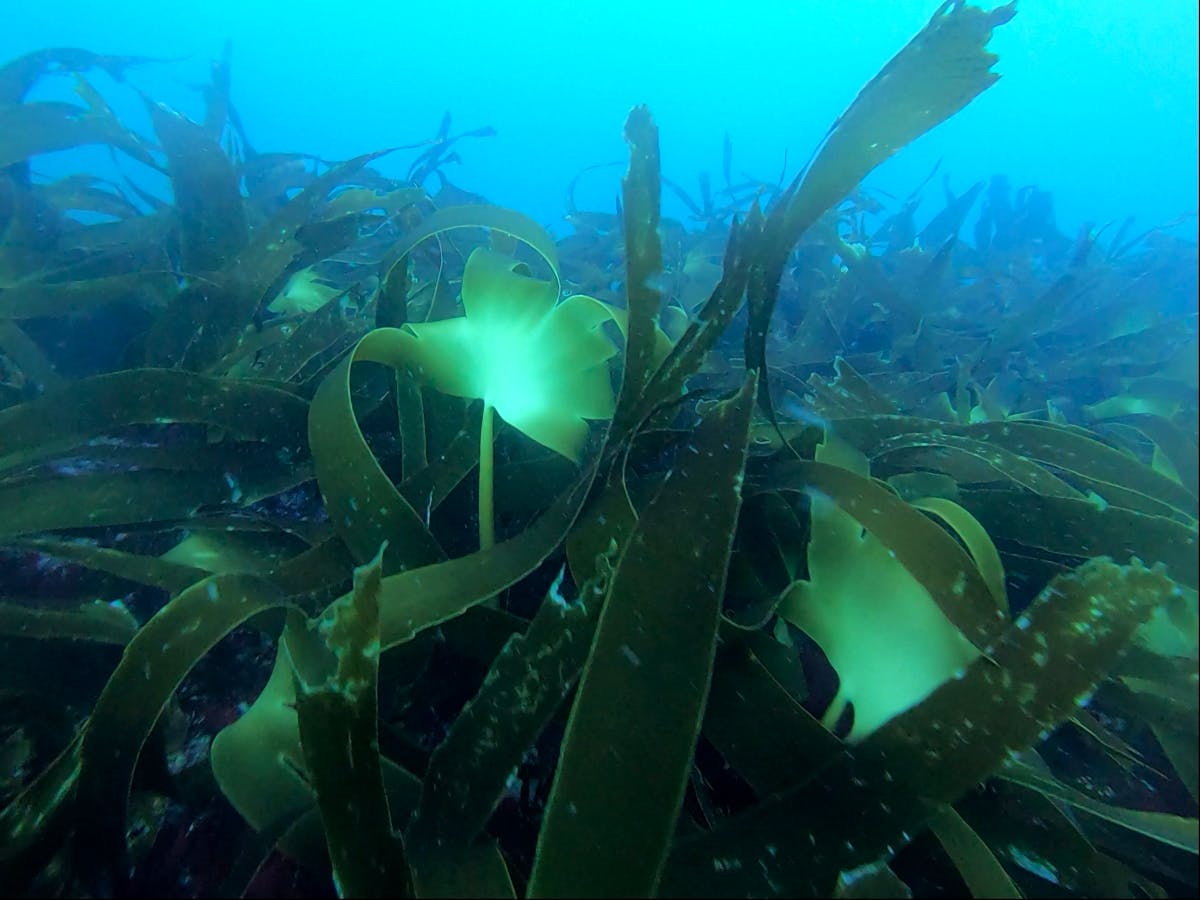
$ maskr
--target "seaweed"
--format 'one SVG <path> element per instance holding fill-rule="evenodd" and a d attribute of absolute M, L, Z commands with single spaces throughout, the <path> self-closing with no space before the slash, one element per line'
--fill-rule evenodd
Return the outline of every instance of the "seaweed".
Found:
<path fill-rule="evenodd" d="M 452 186 L 442 171 L 490 128 L 451 134 L 449 114 L 433 139 L 338 161 L 254 150 L 230 101 L 230 54 L 214 66 L 200 123 L 143 96 L 155 136 L 131 129 L 87 77 L 95 69 L 120 78 L 142 59 L 51 48 L 0 68 L 0 299 L 0 760 L 0 884 L 15 894 L 111 895 L 258 892 L 281 866 L 307 870 L 311 889 L 348 895 L 897 895 L 967 890 L 976 895 L 1194 895 L 1196 842 L 1196 251 L 1159 231 L 1068 239 L 1054 229 L 1046 190 L 978 184 L 955 196 L 918 236 L 911 217 L 924 182 L 903 201 L 858 185 L 875 166 L 996 83 L 988 38 L 1014 14 L 949 2 L 862 90 L 794 181 L 734 177 L 731 140 L 724 143 L 719 188 L 702 173 L 696 199 L 660 170 L 658 126 L 642 105 L 624 123 L 629 155 L 615 214 L 567 207 L 577 232 L 558 241 L 531 219 Z M 119 164 L 166 174 L 172 198 L 83 171 L 41 184 L 28 165 L 40 154 L 91 142 L 122 151 Z M 27 101 L 42 77 L 73 76 L 81 103 Z M 683 201 L 695 230 L 661 215 L 663 187 Z M 382 154 L 413 152 L 405 180 L 374 168 Z M 119 335 L 106 358 L 77 352 L 94 333 Z M 972 244 L 961 224 L 982 194 L 984 210 Z M 173 881 L 184 857 L 196 882 Z"/>

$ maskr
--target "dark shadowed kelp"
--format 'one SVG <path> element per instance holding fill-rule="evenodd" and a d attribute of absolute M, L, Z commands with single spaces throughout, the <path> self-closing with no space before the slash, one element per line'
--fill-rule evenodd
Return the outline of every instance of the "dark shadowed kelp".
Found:
<path fill-rule="evenodd" d="M 924 183 L 895 211 L 857 183 L 882 161 L 995 83 L 988 37 L 1014 14 L 949 1 L 856 97 L 792 185 L 734 177 L 727 140 L 720 188 L 701 176 L 698 200 L 660 172 L 658 130 L 648 109 L 635 106 L 624 127 L 630 156 L 617 215 L 570 208 L 578 232 L 558 242 L 522 213 L 486 205 L 448 183 L 442 168 L 487 127 L 451 135 L 448 115 L 399 181 L 374 168 L 382 150 L 339 163 L 254 150 L 230 101 L 229 57 L 215 67 L 201 124 L 144 97 L 154 134 L 131 130 L 86 78 L 95 68 L 117 75 L 143 60 L 53 48 L 0 67 L 0 121 L 29 126 L 0 140 L 0 760 L 0 883 L 12 893 L 270 893 L 270 872 L 308 870 L 313 894 L 450 896 L 631 895 L 812 895 L 963 891 L 998 896 L 1196 893 L 1196 310 L 1160 297 L 1194 286 L 1195 249 L 1158 234 L 1064 237 L 1038 212 L 1042 191 L 1007 198 L 1003 181 L 954 193 L 919 235 L 910 217 Z M 99 142 L 171 180 L 172 200 L 82 171 L 42 184 L 28 163 L 42 152 Z M 75 72 L 81 104 L 25 101 L 42 77 Z M 117 328 L 120 345 L 104 358 L 76 358 L 88 332 Z M 660 215 L 662 185 L 682 197 L 700 232 Z M 972 246 L 958 235 L 979 197 L 987 205 Z M 917 669 L 925 680 L 906 694 L 896 686 Z"/>

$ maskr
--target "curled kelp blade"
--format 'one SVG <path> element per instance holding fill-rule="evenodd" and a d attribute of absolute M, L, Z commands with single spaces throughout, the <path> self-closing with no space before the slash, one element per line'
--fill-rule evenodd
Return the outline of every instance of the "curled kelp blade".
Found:
<path fill-rule="evenodd" d="M 319 485 L 334 528 L 358 560 L 367 561 L 385 542 L 390 549 L 385 553 L 385 571 L 393 571 L 416 567 L 446 558 L 443 551 L 423 520 L 379 466 L 360 429 L 354 413 L 350 381 L 351 366 L 359 360 L 399 366 L 392 352 L 399 333 L 391 329 L 378 329 L 366 334 L 320 384 L 311 406 L 307 434 Z"/>
<path fill-rule="evenodd" d="M 1006 620 L 976 565 L 949 534 L 885 488 L 870 480 L 840 467 L 822 463 L 798 460 L 778 465 L 769 480 L 775 490 L 815 490 L 831 498 L 895 553 L 895 557 L 928 591 L 946 617 L 978 648 L 986 648 L 1004 626 Z"/>
<path fill-rule="evenodd" d="M 144 744 L 163 708 L 191 668 L 227 633 L 253 616 L 284 603 L 280 593 L 267 582 L 249 576 L 216 576 L 193 585 L 168 603 L 132 637 L 122 660 L 105 685 L 81 737 L 3 810 L 0 820 L 8 850 L 6 867 L 20 871 L 24 854 L 37 854 L 40 840 L 67 816 L 73 824 L 72 854 L 79 872 L 120 884 L 127 877 L 125 835 L 126 806 L 135 765 Z"/>
<path fill-rule="evenodd" d="M 961 679 L 948 681 L 921 704 L 892 720 L 853 751 L 803 784 L 772 797 L 704 834 L 677 842 L 667 863 L 662 889 L 675 895 L 698 896 L 732 893 L 777 896 L 825 896 L 840 874 L 890 855 L 924 827 L 941 803 L 951 802 L 1002 766 L 1011 750 L 1029 747 L 1065 718 L 1104 675 L 1137 626 L 1174 588 L 1163 572 L 1097 560 L 1053 581 L 1021 620 L 1006 629 L 988 659 L 976 661 Z M 712 858 L 728 859 L 728 865 L 713 870 Z"/>
<path fill-rule="evenodd" d="M 561 292 L 558 253 L 552 237 L 534 220 L 517 211 L 487 204 L 466 206 L 450 206 L 435 211 L 422 220 L 420 224 L 402 236 L 390 252 L 395 260 L 382 280 L 385 293 L 392 289 L 390 285 L 404 273 L 403 261 L 411 250 L 427 239 L 453 230 L 486 228 L 516 239 L 533 249 L 545 262 L 553 276 L 557 288 L 555 298 Z"/>

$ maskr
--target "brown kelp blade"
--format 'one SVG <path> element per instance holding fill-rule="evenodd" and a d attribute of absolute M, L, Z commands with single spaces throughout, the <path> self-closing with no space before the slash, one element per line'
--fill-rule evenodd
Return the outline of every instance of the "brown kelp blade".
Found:
<path fill-rule="evenodd" d="M 750 317 L 745 340 L 746 366 L 759 369 L 766 365 L 766 338 L 785 261 L 802 234 L 826 211 L 848 194 L 870 171 L 907 144 L 959 111 L 1000 77 L 990 69 L 999 58 L 985 49 L 994 28 L 1010 20 L 1016 11 L 1012 3 L 987 12 L 956 0 L 947 0 L 928 23 L 865 87 L 832 127 L 812 164 L 798 177 L 772 211 L 764 229 L 763 242 L 748 296 Z M 769 409 L 769 384 L 763 378 L 762 399 Z"/>

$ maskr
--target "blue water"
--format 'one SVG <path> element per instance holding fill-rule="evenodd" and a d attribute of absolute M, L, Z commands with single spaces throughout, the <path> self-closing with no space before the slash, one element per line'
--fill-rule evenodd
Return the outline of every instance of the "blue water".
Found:
<path fill-rule="evenodd" d="M 445 170 L 458 185 L 530 214 L 562 235 L 565 189 L 582 167 L 626 158 L 620 128 L 631 105 L 647 102 L 660 125 L 664 174 L 693 191 L 703 170 L 719 185 L 724 134 L 732 139 L 734 172 L 773 182 L 785 167 L 789 180 L 862 85 L 923 25 L 937 7 L 935 0 L 840 0 L 644 3 L 625 0 L 558 2 L 285 2 L 84 0 L 18 4 L 10 0 L 0 36 L 0 61 L 47 46 L 79 46 L 105 53 L 149 55 L 169 61 L 134 68 L 128 80 L 196 118 L 204 107 L 194 87 L 207 81 L 209 63 L 232 41 L 232 98 L 257 151 L 306 151 L 332 160 L 431 137 L 448 109 L 456 131 L 492 125 L 499 135 L 461 143 L 462 164 Z M 1060 230 L 1072 236 L 1082 223 L 1103 223 L 1133 214 L 1144 228 L 1188 215 L 1175 233 L 1195 237 L 1197 200 L 1197 3 L 1193 0 L 1021 0 L 1015 20 L 998 30 L 990 46 L 1000 55 L 1001 80 L 962 112 L 874 172 L 866 185 L 904 197 L 942 160 L 920 212 L 930 217 L 940 208 L 941 172 L 956 192 L 997 173 L 1053 191 Z M 577 198 L 582 207 L 611 211 L 621 170 L 618 165 L 583 177 Z M 127 89 L 96 79 L 119 114 L 136 119 L 139 103 Z M 402 177 L 414 152 L 399 153 L 380 169 Z M 668 194 L 663 212 L 683 218 L 687 212 Z M 36 169 L 57 175 L 60 161 L 43 156 Z"/>

